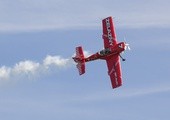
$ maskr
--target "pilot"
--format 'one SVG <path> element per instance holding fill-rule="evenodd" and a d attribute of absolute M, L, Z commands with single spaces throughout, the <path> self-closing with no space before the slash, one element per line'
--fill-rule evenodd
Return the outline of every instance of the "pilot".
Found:
<path fill-rule="evenodd" d="M 100 55 L 106 55 L 110 53 L 111 52 L 109 48 L 107 48 L 105 49 L 100 51 Z"/>

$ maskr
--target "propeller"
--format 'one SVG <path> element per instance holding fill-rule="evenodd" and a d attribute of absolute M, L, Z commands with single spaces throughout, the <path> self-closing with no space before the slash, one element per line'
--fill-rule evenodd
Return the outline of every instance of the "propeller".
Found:
<path fill-rule="evenodd" d="M 131 50 L 130 47 L 130 45 L 126 43 L 125 44 L 125 50 Z"/>
<path fill-rule="evenodd" d="M 129 44 L 125 42 L 125 50 L 131 50 L 130 47 L 130 45 Z M 124 41 L 126 41 L 126 38 L 124 36 Z"/>
<path fill-rule="evenodd" d="M 127 50 L 131 50 L 130 47 L 130 45 L 128 43 L 124 42 L 125 44 L 124 49 Z M 120 54 L 119 56 L 121 57 L 122 61 L 125 61 L 127 59 L 124 59 Z M 126 38 L 124 36 L 124 41 L 126 41 Z M 124 52 L 125 51 L 121 52 L 124 53 Z"/>

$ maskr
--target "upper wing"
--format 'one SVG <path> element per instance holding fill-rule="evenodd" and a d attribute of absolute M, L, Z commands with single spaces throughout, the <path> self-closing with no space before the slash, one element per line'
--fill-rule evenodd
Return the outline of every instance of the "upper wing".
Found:
<path fill-rule="evenodd" d="M 106 18 L 102 20 L 103 28 L 103 32 L 104 46 L 106 48 L 108 48 L 115 45 L 117 43 L 115 31 L 112 17 L 107 17 L 109 18 Z"/>
<path fill-rule="evenodd" d="M 108 74 L 110 77 L 113 89 L 114 88 L 116 88 L 122 85 L 122 76 L 120 62 L 118 54 L 117 56 L 114 56 L 106 60 L 108 69 Z"/>

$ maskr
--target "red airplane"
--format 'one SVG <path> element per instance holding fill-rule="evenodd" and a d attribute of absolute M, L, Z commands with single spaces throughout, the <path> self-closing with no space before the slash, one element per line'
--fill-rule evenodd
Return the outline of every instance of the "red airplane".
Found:
<path fill-rule="evenodd" d="M 116 37 L 113 21 L 112 17 L 109 17 L 102 20 L 103 30 L 103 31 L 104 49 L 86 58 L 85 58 L 82 47 L 81 46 L 77 47 L 76 48 L 76 56 L 72 59 L 77 63 L 77 67 L 79 71 L 80 76 L 81 75 L 85 73 L 85 62 L 93 61 L 99 59 L 106 60 L 107 65 L 108 69 L 108 74 L 110 77 L 112 85 L 112 88 L 116 88 L 122 85 L 122 75 L 120 63 L 120 58 L 123 60 L 121 61 L 125 61 L 125 59 L 121 57 L 121 55 L 119 54 L 127 49 L 127 48 L 130 49 L 129 46 L 129 44 L 127 44 L 124 42 L 122 42 L 118 43 Z"/>

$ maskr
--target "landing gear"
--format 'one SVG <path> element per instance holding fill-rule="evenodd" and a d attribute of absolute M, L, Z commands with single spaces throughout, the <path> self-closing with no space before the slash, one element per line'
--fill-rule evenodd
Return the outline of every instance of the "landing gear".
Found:
<path fill-rule="evenodd" d="M 122 61 L 126 61 L 126 59 L 125 59 L 120 55 L 119 55 L 122 60 Z"/>

